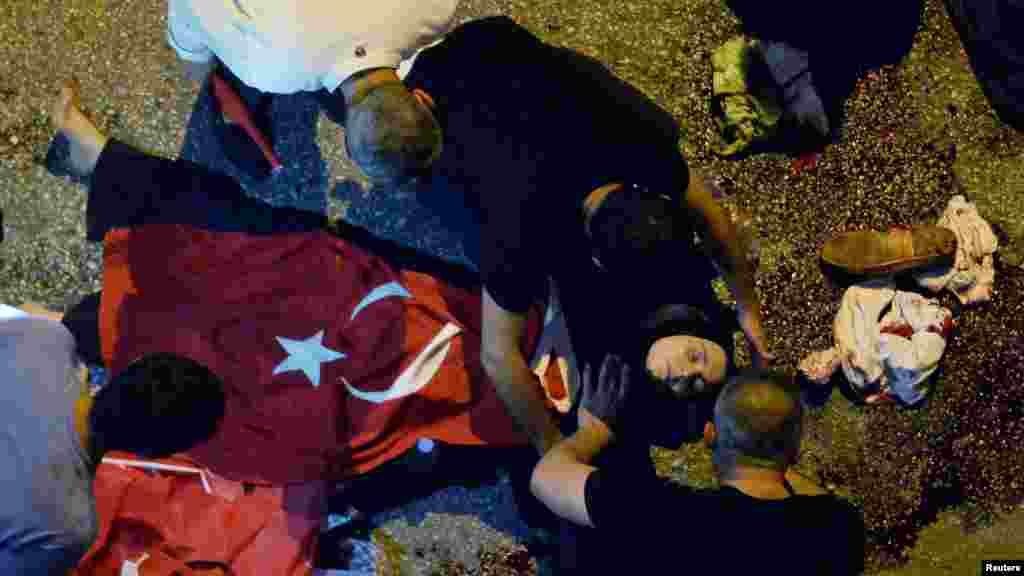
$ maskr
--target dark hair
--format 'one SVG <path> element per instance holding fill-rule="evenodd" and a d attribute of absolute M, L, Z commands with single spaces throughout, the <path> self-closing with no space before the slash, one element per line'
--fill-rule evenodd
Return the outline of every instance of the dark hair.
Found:
<path fill-rule="evenodd" d="M 685 335 L 708 340 L 721 346 L 725 352 L 727 363 L 726 378 L 735 373 L 735 364 L 733 360 L 734 342 L 732 334 L 735 323 L 729 319 L 721 310 L 714 309 L 705 311 L 695 306 L 683 304 L 662 305 L 648 317 L 645 327 L 645 336 L 641 340 L 636 360 L 639 366 L 643 366 L 648 379 L 664 390 L 670 390 L 677 394 L 681 391 L 691 391 L 699 375 L 680 376 L 667 379 L 657 378 L 646 367 L 646 358 L 652 346 L 659 340 L 666 337 Z M 704 386 L 698 394 L 713 394 L 718 387 Z"/>
<path fill-rule="evenodd" d="M 90 434 L 99 452 L 114 450 L 130 452 L 153 458 L 163 458 L 189 449 L 213 436 L 225 413 L 225 391 L 223 381 L 204 366 L 190 359 L 167 353 L 145 355 L 114 376 L 95 396 L 89 416 Z"/>
<path fill-rule="evenodd" d="M 692 241 L 691 227 L 687 226 L 678 200 L 669 195 L 654 193 L 637 185 L 632 184 L 608 194 L 592 214 L 589 225 L 591 242 L 595 255 L 606 268 L 628 269 L 638 267 L 655 260 L 679 247 L 680 243 Z"/>
<path fill-rule="evenodd" d="M 426 171 L 431 163 L 441 153 L 442 139 L 440 126 L 432 114 L 424 110 L 414 95 L 400 82 L 392 82 L 373 87 L 364 98 L 347 107 L 345 117 L 345 139 L 347 151 L 351 158 L 375 185 L 399 186 Z"/>
<path fill-rule="evenodd" d="M 633 349 L 630 360 L 636 368 L 631 412 L 641 420 L 637 425 L 643 429 L 649 443 L 675 450 L 683 443 L 700 439 L 704 424 L 712 419 L 715 397 L 721 386 L 704 386 L 703 390 L 695 391 L 691 388 L 696 377 L 660 378 L 647 369 L 646 359 L 652 346 L 661 338 L 679 335 L 687 335 L 709 340 L 723 347 L 727 360 L 727 379 L 734 371 L 732 330 L 736 322 L 722 310 L 711 305 L 704 308 L 684 304 L 662 305 L 645 318 L 641 318 L 641 334 L 632 336 Z"/>
<path fill-rule="evenodd" d="M 798 389 L 792 378 L 777 371 L 747 369 L 730 379 L 720 393 L 714 407 L 714 421 L 717 431 L 714 449 L 714 456 L 721 469 L 728 469 L 738 463 L 783 469 L 792 463 L 798 454 L 802 430 L 802 405 Z"/>

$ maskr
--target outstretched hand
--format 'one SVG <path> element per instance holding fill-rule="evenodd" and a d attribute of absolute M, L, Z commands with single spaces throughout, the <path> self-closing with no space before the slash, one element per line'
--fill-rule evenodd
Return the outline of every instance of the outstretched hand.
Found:
<path fill-rule="evenodd" d="M 595 380 L 590 364 L 586 365 L 583 370 L 582 395 L 578 418 L 580 428 L 597 423 L 607 428 L 609 432 L 614 431 L 622 414 L 630 383 L 630 368 L 618 356 L 609 354 L 601 366 L 599 374 Z"/>

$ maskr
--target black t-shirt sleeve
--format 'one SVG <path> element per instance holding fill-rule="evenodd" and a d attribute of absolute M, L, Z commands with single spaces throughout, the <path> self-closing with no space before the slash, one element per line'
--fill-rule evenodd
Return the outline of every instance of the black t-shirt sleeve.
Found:
<path fill-rule="evenodd" d="M 545 242 L 554 242 L 544 207 L 535 203 L 539 195 L 529 174 L 531 164 L 509 158 L 508 171 L 500 178 L 491 179 L 487 184 L 488 189 L 480 193 L 487 196 L 481 210 L 480 234 L 481 246 L 480 266 L 483 283 L 487 291 L 497 304 L 506 310 L 517 313 L 525 313 L 533 303 L 546 293 L 550 257 L 546 257 Z"/>
<path fill-rule="evenodd" d="M 533 303 L 544 295 L 545 278 L 532 271 L 526 266 L 511 266 L 507 263 L 502 263 L 497 269 L 489 270 L 485 269 L 484 276 L 484 286 L 491 298 L 504 310 L 519 314 L 525 314 Z M 490 261 L 485 250 L 483 257 L 484 262 Z"/>
<path fill-rule="evenodd" d="M 670 502 L 694 493 L 690 488 L 678 487 L 679 496 L 674 489 L 671 496 L 665 482 L 652 473 L 639 472 L 618 467 L 598 468 L 589 474 L 585 482 L 584 495 L 587 512 L 594 527 L 600 529 L 621 529 L 628 526 L 655 525 L 651 515 L 664 508 Z"/>

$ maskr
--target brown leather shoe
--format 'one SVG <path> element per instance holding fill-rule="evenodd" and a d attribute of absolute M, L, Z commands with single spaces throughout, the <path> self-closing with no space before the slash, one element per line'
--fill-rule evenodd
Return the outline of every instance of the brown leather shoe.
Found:
<path fill-rule="evenodd" d="M 881 275 L 954 264 L 958 238 L 951 230 L 936 226 L 921 226 L 910 228 L 893 228 L 886 232 L 867 230 L 842 233 L 829 240 L 821 249 L 821 259 L 827 264 L 854 275 Z"/>

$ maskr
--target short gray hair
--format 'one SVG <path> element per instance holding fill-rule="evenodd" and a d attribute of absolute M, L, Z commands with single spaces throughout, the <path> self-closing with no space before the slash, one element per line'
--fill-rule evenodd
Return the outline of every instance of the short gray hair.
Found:
<path fill-rule="evenodd" d="M 351 158 L 374 184 L 401 185 L 424 170 L 440 155 L 442 138 L 440 126 L 432 114 L 423 109 L 414 95 L 400 82 L 392 82 L 373 87 L 362 100 L 346 108 L 345 129 L 346 147 Z"/>
<path fill-rule="evenodd" d="M 714 457 L 721 471 L 731 470 L 737 463 L 782 469 L 792 464 L 798 455 L 802 431 L 802 406 L 799 394 L 791 378 L 773 371 L 745 370 L 728 381 L 715 403 L 714 422 L 717 432 L 714 449 Z"/>

